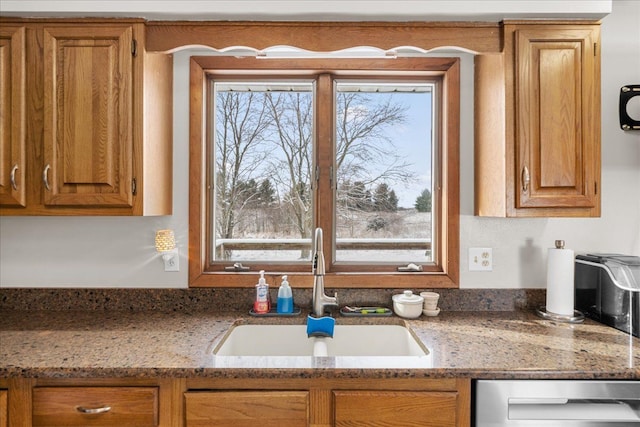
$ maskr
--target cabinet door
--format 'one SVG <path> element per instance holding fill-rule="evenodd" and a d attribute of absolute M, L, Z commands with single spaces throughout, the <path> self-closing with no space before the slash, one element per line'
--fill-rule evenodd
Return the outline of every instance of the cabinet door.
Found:
<path fill-rule="evenodd" d="M 25 62 L 26 58 L 25 27 L 0 26 L 0 190 L 0 206 L 25 206 L 26 201 L 25 182 L 26 163 L 25 158 Z"/>
<path fill-rule="evenodd" d="M 132 206 L 133 178 L 132 84 L 133 78 L 132 27 L 123 25 L 97 26 L 78 25 L 73 27 L 59 26 L 45 27 L 44 32 L 44 158 L 43 166 L 44 204 L 52 206 Z"/>
<path fill-rule="evenodd" d="M 35 387 L 33 391 L 33 426 L 120 426 L 153 427 L 158 425 L 158 389 L 154 387 Z"/>
<path fill-rule="evenodd" d="M 516 30 L 515 36 L 516 130 L 516 208 L 586 208 L 591 215 L 599 215 L 599 200 L 598 191 L 600 156 L 599 63 L 595 45 L 599 39 L 598 28 L 587 27 L 570 29 L 557 29 L 541 28 Z"/>
<path fill-rule="evenodd" d="M 457 426 L 461 423 L 457 419 L 458 394 L 453 392 L 387 391 L 334 391 L 334 427 L 359 427 L 372 426 L 399 427 L 403 426 L 410 427 L 437 427 Z"/>
<path fill-rule="evenodd" d="M 8 423 L 8 394 L 7 390 L 0 390 L 0 427 L 7 427 Z"/>
<path fill-rule="evenodd" d="M 223 427 L 301 427 L 309 425 L 309 393 L 302 391 L 275 391 L 197 392 L 185 392 L 185 414 L 187 427 L 206 427 L 210 426 Z"/>

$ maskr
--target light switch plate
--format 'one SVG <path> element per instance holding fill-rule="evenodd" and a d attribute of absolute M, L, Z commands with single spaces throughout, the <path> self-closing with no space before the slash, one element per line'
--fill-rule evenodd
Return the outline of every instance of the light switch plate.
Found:
<path fill-rule="evenodd" d="M 492 248 L 469 248 L 469 271 L 492 271 L 493 266 L 492 253 Z"/>

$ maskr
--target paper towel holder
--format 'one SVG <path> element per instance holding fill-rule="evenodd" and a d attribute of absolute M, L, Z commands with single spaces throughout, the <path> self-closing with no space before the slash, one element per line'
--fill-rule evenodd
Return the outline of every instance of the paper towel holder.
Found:
<path fill-rule="evenodd" d="M 548 320 L 565 323 L 582 323 L 585 317 L 584 314 L 579 311 L 574 309 L 573 315 L 563 315 L 547 311 L 546 306 L 542 306 L 536 310 L 536 314 L 542 318 Z M 563 249 L 565 244 L 564 240 L 556 240 L 555 245 L 556 249 Z"/>
<path fill-rule="evenodd" d="M 536 314 L 542 318 L 548 320 L 560 322 L 565 323 L 582 323 L 584 320 L 584 314 L 577 310 L 574 310 L 573 316 L 562 315 L 546 311 L 546 305 L 536 309 Z"/>

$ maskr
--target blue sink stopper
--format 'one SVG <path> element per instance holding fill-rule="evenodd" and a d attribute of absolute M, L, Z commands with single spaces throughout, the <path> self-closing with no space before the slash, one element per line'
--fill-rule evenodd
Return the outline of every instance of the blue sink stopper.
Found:
<path fill-rule="evenodd" d="M 307 333 L 308 337 L 327 337 L 332 338 L 334 333 L 335 319 L 331 317 L 327 316 L 318 318 L 313 317 L 309 314 L 307 322 Z"/>

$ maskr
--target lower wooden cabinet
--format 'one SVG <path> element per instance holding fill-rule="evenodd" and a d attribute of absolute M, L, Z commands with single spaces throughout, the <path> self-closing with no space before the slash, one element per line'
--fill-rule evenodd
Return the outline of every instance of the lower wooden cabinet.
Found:
<path fill-rule="evenodd" d="M 51 427 L 64 426 L 119 426 L 154 427 L 158 425 L 158 387 L 36 387 L 33 389 L 32 418 L 33 426 Z"/>
<path fill-rule="evenodd" d="M 226 427 L 252 427 L 258 425 L 266 427 L 363 427 L 374 426 L 397 427 L 466 427 L 470 425 L 470 379 L 361 379 L 357 378 L 329 380 L 316 378 L 304 380 L 187 380 L 184 396 L 185 427 L 221 426 Z M 281 390 L 267 390 L 266 387 L 281 387 Z"/>
<path fill-rule="evenodd" d="M 470 427 L 471 380 L 467 378 L 341 378 L 313 377 L 309 378 L 94 378 L 0 378 L 0 427 L 84 426 L 153 427 L 354 427 L 374 426 L 397 427 L 435 426 L 442 427 Z"/>
<path fill-rule="evenodd" d="M 0 390 L 0 427 L 8 427 L 8 394 L 7 390 Z"/>
<path fill-rule="evenodd" d="M 377 425 L 393 427 L 406 426 L 416 426 L 453 427 L 458 425 L 458 413 L 457 409 L 460 403 L 457 392 L 383 391 L 334 391 L 334 427 L 352 427 Z"/>
<path fill-rule="evenodd" d="M 203 427 L 207 426 L 226 427 L 275 427 L 279 426 L 298 427 L 304 427 L 309 425 L 309 393 L 305 391 L 245 391 L 227 392 L 222 391 L 218 392 L 191 392 L 185 393 L 185 409 L 186 427 Z"/>

